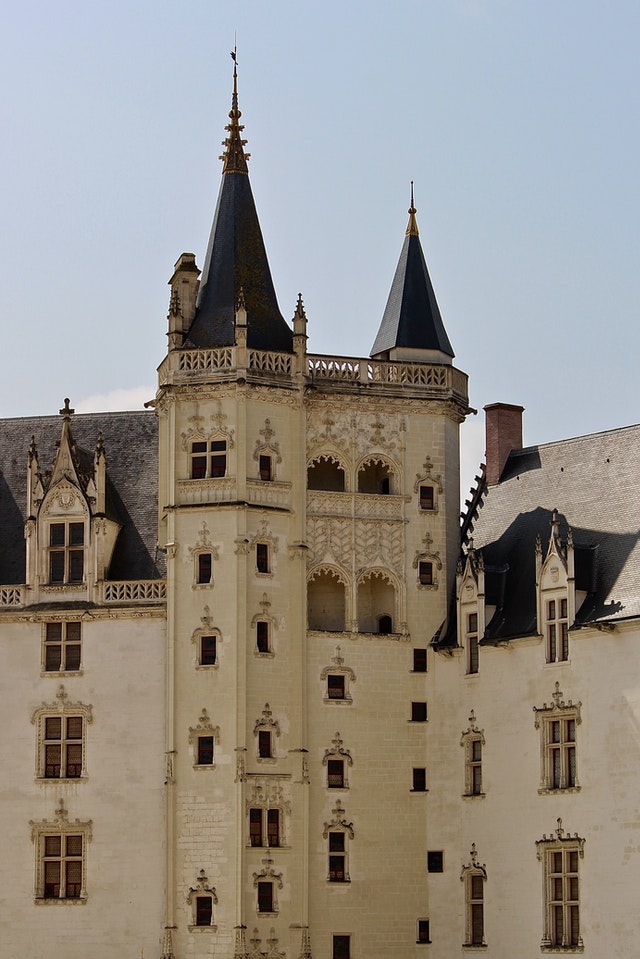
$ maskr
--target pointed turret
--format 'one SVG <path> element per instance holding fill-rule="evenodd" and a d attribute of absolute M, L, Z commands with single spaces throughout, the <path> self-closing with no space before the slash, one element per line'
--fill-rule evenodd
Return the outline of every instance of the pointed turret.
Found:
<path fill-rule="evenodd" d="M 224 142 L 223 175 L 196 303 L 195 315 L 183 345 L 188 348 L 205 348 L 235 344 L 235 313 L 241 288 L 243 292 L 247 315 L 247 344 L 250 348 L 287 352 L 293 352 L 293 335 L 279 309 L 249 180 L 247 162 L 249 154 L 245 154 L 237 90 L 237 72 L 234 55 L 232 108 L 229 113 L 230 122 L 226 127 L 228 135 Z"/>
<path fill-rule="evenodd" d="M 444 327 L 431 282 L 419 237 L 414 204 L 412 181 L 411 188 L 411 203 L 405 239 L 381 324 L 371 352 L 373 359 L 409 360 L 450 363 L 454 353 Z"/>

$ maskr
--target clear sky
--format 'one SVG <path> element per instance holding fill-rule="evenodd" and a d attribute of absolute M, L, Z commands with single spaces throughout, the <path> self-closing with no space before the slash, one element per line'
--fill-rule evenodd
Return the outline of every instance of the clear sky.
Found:
<path fill-rule="evenodd" d="M 4 279 L 0 287 L 3 359 L 0 381 L 0 417 L 53 413 L 68 395 L 77 411 L 138 407 L 155 393 L 155 369 L 166 351 L 167 282 L 179 253 L 193 251 L 202 266 L 220 180 L 219 154 L 231 98 L 231 51 L 237 33 L 240 101 L 248 144 L 251 180 L 282 312 L 291 318 L 299 290 L 304 295 L 312 352 L 368 356 L 383 311 L 405 232 L 412 178 L 422 243 L 458 367 L 469 373 L 471 406 L 501 401 L 524 405 L 526 445 L 637 423 L 640 340 L 639 249 L 639 0 L 359 0 L 323 1 L 109 0 L 100 2 L 21 0 L 3 12 L 0 249 Z M 467 488 L 483 452 L 481 413 L 463 429 L 464 484 Z"/>

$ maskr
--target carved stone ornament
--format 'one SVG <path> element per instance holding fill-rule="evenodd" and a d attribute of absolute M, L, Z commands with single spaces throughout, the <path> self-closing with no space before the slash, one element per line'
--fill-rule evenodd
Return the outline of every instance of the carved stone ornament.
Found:
<path fill-rule="evenodd" d="M 322 761 L 322 765 L 326 765 L 329 759 L 337 758 L 344 759 L 349 766 L 353 766 L 353 760 L 350 751 L 344 748 L 344 744 L 339 732 L 338 730 L 332 740 L 332 748 L 326 749 Z"/>
<path fill-rule="evenodd" d="M 342 830 L 348 834 L 350 839 L 354 838 L 353 822 L 347 822 L 345 816 L 345 811 L 341 804 L 340 800 L 336 800 L 336 805 L 332 811 L 333 815 L 332 821 L 324 823 L 323 838 L 327 838 L 330 830 L 338 829 Z"/>
<path fill-rule="evenodd" d="M 201 734 L 208 734 L 212 736 L 217 746 L 219 744 L 220 734 L 219 726 L 213 726 L 206 708 L 203 708 L 201 712 L 197 726 L 189 728 L 189 742 L 192 746 Z"/>
<path fill-rule="evenodd" d="M 536 715 L 535 722 L 535 728 L 539 728 L 543 713 L 545 719 L 552 717 L 556 714 L 561 715 L 570 711 L 572 718 L 575 718 L 576 725 L 581 725 L 581 702 L 573 703 L 572 699 L 565 702 L 562 698 L 563 694 L 560 689 L 559 682 L 555 682 L 555 690 L 552 696 L 553 703 L 544 702 L 542 707 L 533 707 L 533 710 Z"/>
<path fill-rule="evenodd" d="M 280 729 L 279 722 L 273 719 L 272 712 L 269 703 L 265 703 L 265 706 L 262 712 L 262 719 L 256 720 L 253 732 L 255 736 L 261 729 L 265 730 L 269 729 L 275 732 L 276 736 L 280 737 Z"/>
<path fill-rule="evenodd" d="M 195 885 L 190 887 L 186 898 L 186 902 L 191 905 L 195 897 L 203 895 L 210 895 L 213 903 L 216 904 L 218 903 L 215 887 L 209 886 L 209 881 L 204 869 L 200 869 Z"/>
<path fill-rule="evenodd" d="M 485 880 L 487 877 L 486 865 L 478 863 L 478 855 L 475 843 L 472 843 L 470 854 L 470 861 L 462 866 L 462 869 L 460 878 L 462 882 L 469 873 L 481 874 Z"/>
<path fill-rule="evenodd" d="M 253 883 L 254 887 L 257 887 L 259 881 L 268 880 L 274 881 L 279 889 L 283 889 L 282 873 L 275 872 L 273 868 L 274 862 L 271 858 L 268 857 L 262 860 L 263 868 L 259 873 L 253 873 Z"/>
<path fill-rule="evenodd" d="M 414 493 L 418 493 L 420 486 L 429 483 L 433 485 L 439 494 L 442 494 L 443 488 L 441 474 L 434 475 L 433 470 L 433 464 L 430 457 L 427 456 L 423 465 L 423 474 L 417 473 L 413 489 Z"/>
<path fill-rule="evenodd" d="M 258 461 L 260 454 L 272 453 L 277 463 L 281 463 L 282 459 L 278 442 L 272 440 L 275 433 L 271 426 L 271 422 L 269 418 L 265 418 L 263 429 L 258 431 L 262 439 L 256 439 L 253 456 L 254 460 Z"/>

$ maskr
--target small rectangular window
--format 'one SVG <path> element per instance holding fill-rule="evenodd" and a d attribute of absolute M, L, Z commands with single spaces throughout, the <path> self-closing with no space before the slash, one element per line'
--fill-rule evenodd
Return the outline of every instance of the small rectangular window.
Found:
<path fill-rule="evenodd" d="M 269 548 L 267 544 L 259 543 L 256 546 L 256 565 L 258 573 L 270 573 L 269 552 Z"/>
<path fill-rule="evenodd" d="M 195 442 L 191 444 L 191 478 L 198 479 L 206 478 L 207 456 L 207 442 Z"/>
<path fill-rule="evenodd" d="M 467 670 L 469 674 L 473 674 L 477 673 L 479 668 L 478 621 L 478 617 L 477 613 L 472 613 L 467 615 Z"/>
<path fill-rule="evenodd" d="M 330 674 L 327 677 L 327 698 L 334 700 L 341 700 L 345 699 L 345 676 L 341 674 L 334 675 Z"/>
<path fill-rule="evenodd" d="M 265 913 L 270 913 L 274 912 L 273 886 L 273 882 L 258 882 L 258 912 Z"/>
<path fill-rule="evenodd" d="M 413 672 L 427 672 L 427 648 L 417 648 L 413 650 Z"/>
<path fill-rule="evenodd" d="M 269 623 L 265 621 L 258 621 L 256 624 L 256 639 L 257 649 L 259 653 L 267 653 L 270 651 L 269 646 Z"/>
<path fill-rule="evenodd" d="M 44 837 L 42 863 L 42 891 L 45 899 L 76 899 L 81 897 L 82 883 L 83 835 L 50 835 Z"/>
<path fill-rule="evenodd" d="M 344 788 L 344 760 L 329 759 L 327 762 L 327 784 L 329 788 Z"/>
<path fill-rule="evenodd" d="M 411 722 L 427 722 L 427 702 L 415 701 L 411 703 Z"/>
<path fill-rule="evenodd" d="M 211 455 L 210 460 L 211 466 L 210 473 L 211 477 L 216 478 L 224 477 L 226 473 L 226 467 L 227 457 L 226 455 L 227 445 L 225 440 L 220 440 L 216 441 L 212 441 L 210 445 Z"/>
<path fill-rule="evenodd" d="M 332 959 L 351 959 L 350 944 L 350 935 L 333 935 L 332 948 Z"/>
<path fill-rule="evenodd" d="M 427 868 L 429 873 L 443 873 L 443 851 L 432 851 L 427 852 Z"/>
<path fill-rule="evenodd" d="M 68 623 L 47 623 L 45 627 L 44 658 L 45 671 L 76 671 L 80 669 L 81 651 L 81 622 L 70 622 Z"/>
<path fill-rule="evenodd" d="M 198 896 L 196 899 L 196 926 L 210 926 L 212 918 L 212 900 L 211 896 Z"/>
<path fill-rule="evenodd" d="M 214 761 L 214 741 L 213 736 L 199 736 L 197 743 L 198 748 L 197 753 L 197 765 L 212 765 Z"/>
<path fill-rule="evenodd" d="M 259 473 L 261 481 L 272 481 L 272 458 L 268 455 L 259 455 Z"/>
<path fill-rule="evenodd" d="M 280 847 L 280 811 L 277 809 L 267 809 L 267 835 L 268 845 L 271 847 Z"/>
<path fill-rule="evenodd" d="M 419 581 L 421 585 L 433 585 L 433 567 L 431 562 L 425 562 L 419 562 Z"/>
<path fill-rule="evenodd" d="M 417 943 L 430 943 L 430 936 L 429 919 L 419 919 L 417 923 Z"/>
<path fill-rule="evenodd" d="M 198 554 L 198 563 L 197 580 L 198 584 L 207 584 L 211 582 L 212 576 L 212 554 L 207 552 Z"/>
<path fill-rule="evenodd" d="M 422 767 L 413 768 L 412 783 L 412 790 L 421 792 L 426 791 L 426 768 Z"/>
<path fill-rule="evenodd" d="M 217 644 L 215 635 L 201 636 L 200 646 L 201 644 L 200 665 L 211 666 L 216 664 Z"/>
<path fill-rule="evenodd" d="M 421 485 L 419 489 L 419 499 L 420 509 L 427 510 L 433 510 L 434 506 L 434 488 L 431 486 L 423 486 Z"/>
<path fill-rule="evenodd" d="M 52 523 L 49 528 L 49 583 L 54 584 L 72 584 L 84 582 L 84 522 L 72 522 L 70 523 Z"/>
<path fill-rule="evenodd" d="M 80 778 L 82 774 L 83 750 L 83 717 L 69 716 L 64 718 L 58 717 L 46 717 L 44 723 L 44 778 Z"/>
<path fill-rule="evenodd" d="M 546 611 L 547 615 L 547 663 L 567 661 L 569 657 L 568 638 L 568 610 L 566 597 L 547 601 Z"/>
<path fill-rule="evenodd" d="M 329 832 L 329 880 L 333 882 L 342 882 L 346 881 L 346 865 L 345 860 L 346 856 L 345 835 L 343 832 Z"/>
<path fill-rule="evenodd" d="M 270 731 L 260 730 L 258 733 L 258 754 L 260 758 L 272 758 L 272 735 Z"/>
<path fill-rule="evenodd" d="M 250 838 L 250 844 L 254 847 L 262 847 L 263 843 L 263 834 L 262 830 L 263 818 L 263 810 L 260 808 L 251 808 L 249 812 Z"/>

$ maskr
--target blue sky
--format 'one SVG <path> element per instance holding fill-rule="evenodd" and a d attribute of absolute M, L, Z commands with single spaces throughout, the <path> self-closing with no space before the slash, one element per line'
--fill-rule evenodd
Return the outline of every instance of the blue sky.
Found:
<path fill-rule="evenodd" d="M 422 243 L 457 365 L 470 375 L 470 403 L 475 409 L 499 400 L 525 406 L 525 444 L 537 443 L 638 422 L 636 384 L 640 343 L 638 150 L 640 123 L 637 42 L 640 31 L 640 5 L 630 0 L 412 0 L 314 4 L 284 0 L 222 4 L 212 0 L 97 2 L 25 0 L 4 12 L 0 118 L 3 133 L 0 253 L 5 276 L 0 291 L 4 359 L 0 381 L 0 416 L 57 412 L 67 394 L 77 409 L 137 407 L 155 391 L 155 369 L 166 351 L 167 282 L 179 253 L 192 250 L 202 265 L 220 178 L 219 156 L 230 99 L 231 49 L 237 33 L 240 94 L 252 183 L 282 312 L 291 317 L 299 290 L 304 294 L 312 352 L 367 355 L 375 337 L 403 239 L 413 178 Z M 462 429 L 465 486 L 483 451 L 481 414 Z"/>

